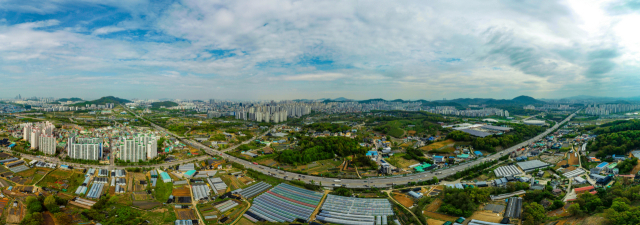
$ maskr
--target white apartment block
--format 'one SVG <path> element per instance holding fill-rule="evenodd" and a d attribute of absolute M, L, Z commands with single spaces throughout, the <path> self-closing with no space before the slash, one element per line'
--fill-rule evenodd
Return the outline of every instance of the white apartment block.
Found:
<path fill-rule="evenodd" d="M 36 123 L 27 123 L 23 124 L 23 140 L 28 141 L 31 145 L 30 149 L 38 149 L 41 143 L 40 139 L 44 136 L 53 136 L 53 132 L 55 128 L 53 124 L 48 121 L 44 122 Z M 55 137 L 54 139 L 54 146 L 55 144 Z M 54 151 L 55 154 L 55 148 Z"/>
<path fill-rule="evenodd" d="M 133 138 L 123 140 L 123 144 L 120 145 L 119 159 L 124 161 L 137 162 L 141 160 L 144 161 L 157 157 L 157 142 L 158 138 L 154 135 L 148 134 L 135 134 Z"/>
<path fill-rule="evenodd" d="M 77 138 L 71 137 L 68 143 L 68 156 L 73 159 L 94 160 L 99 160 L 102 156 L 102 140 L 99 138 Z"/>
<path fill-rule="evenodd" d="M 39 139 L 39 150 L 44 153 L 50 155 L 55 155 L 56 151 L 56 138 L 52 135 L 42 135 Z"/>

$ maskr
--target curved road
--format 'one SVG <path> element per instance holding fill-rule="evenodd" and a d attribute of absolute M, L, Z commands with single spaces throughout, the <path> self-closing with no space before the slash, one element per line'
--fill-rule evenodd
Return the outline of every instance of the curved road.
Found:
<path fill-rule="evenodd" d="M 362 179 L 351 179 L 329 178 L 298 174 L 260 165 L 256 165 L 248 161 L 224 153 L 224 151 L 232 150 L 239 146 L 250 142 L 267 134 L 269 131 L 244 142 L 221 151 L 215 150 L 191 140 L 184 139 L 136 114 L 130 111 L 135 116 L 148 122 L 156 129 L 163 131 L 196 148 L 202 149 L 208 154 L 212 156 L 221 156 L 226 158 L 230 161 L 239 163 L 247 167 L 268 175 L 289 180 L 295 179 L 303 181 L 308 183 L 312 181 L 323 186 L 328 186 L 341 185 L 350 188 L 361 188 L 378 187 L 383 188 L 395 185 L 404 184 L 432 179 L 434 177 L 441 179 L 449 176 L 485 161 L 496 160 L 500 157 L 517 149 L 526 146 L 539 140 L 571 119 L 577 112 L 570 115 L 566 119 L 543 132 L 535 137 L 495 154 L 463 164 L 450 167 L 442 170 L 411 174 L 405 176 L 391 177 L 381 177 Z M 202 156 L 200 157 L 167 163 L 138 167 L 165 167 L 208 158 L 208 156 Z M 113 169 L 113 167 L 108 165 L 100 166 L 84 165 L 65 162 L 61 162 L 55 158 L 48 157 L 46 160 L 54 163 L 72 165 L 83 168 L 89 167 L 98 168 Z M 43 158 L 22 154 L 25 158 L 41 160 Z M 114 168 L 125 168 L 128 166 L 117 166 Z"/>

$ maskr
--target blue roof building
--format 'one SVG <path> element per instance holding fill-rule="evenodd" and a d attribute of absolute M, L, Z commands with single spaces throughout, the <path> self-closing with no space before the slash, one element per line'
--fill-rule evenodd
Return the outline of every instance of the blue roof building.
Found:
<path fill-rule="evenodd" d="M 478 156 L 483 156 L 483 154 L 479 151 L 474 151 L 474 154 Z"/>
<path fill-rule="evenodd" d="M 190 170 L 184 173 L 185 178 L 186 177 L 189 178 L 193 177 L 196 172 L 196 170 Z"/>
<path fill-rule="evenodd" d="M 376 151 L 368 151 L 366 154 L 366 156 L 377 156 L 378 154 L 378 152 Z"/>

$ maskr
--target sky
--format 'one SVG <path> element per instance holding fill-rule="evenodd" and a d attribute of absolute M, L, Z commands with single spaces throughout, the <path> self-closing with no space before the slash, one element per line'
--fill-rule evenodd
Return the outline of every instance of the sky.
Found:
<path fill-rule="evenodd" d="M 523 94 L 538 98 L 558 98 L 579 95 L 622 97 L 640 95 L 640 28 L 640 0 L 622 1 L 571 0 L 567 1 L 530 0 L 436 1 L 387 1 L 229 0 L 152 0 L 0 0 L 0 98 L 11 98 L 18 96 L 98 98 L 109 95 L 125 98 L 156 99 L 160 98 L 262 100 L 338 98 L 363 99 L 379 98 L 390 99 L 496 98 L 509 99 Z"/>

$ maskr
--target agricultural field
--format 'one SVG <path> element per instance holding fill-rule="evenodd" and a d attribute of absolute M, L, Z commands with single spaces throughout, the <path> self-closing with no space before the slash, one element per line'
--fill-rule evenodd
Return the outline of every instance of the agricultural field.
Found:
<path fill-rule="evenodd" d="M 393 198 L 397 201 L 404 206 L 408 208 L 412 207 L 414 203 L 412 199 L 405 194 L 399 193 L 395 192 L 397 193 L 393 193 Z"/>
<path fill-rule="evenodd" d="M 197 220 L 198 218 L 195 211 L 192 209 L 175 209 L 176 216 L 178 220 Z"/>
<path fill-rule="evenodd" d="M 140 216 L 151 223 L 149 224 L 158 224 L 167 225 L 174 224 L 174 222 L 177 218 L 172 206 L 167 206 L 163 207 L 149 211 L 141 211 L 142 215 Z"/>
<path fill-rule="evenodd" d="M 406 154 L 404 153 L 398 153 L 384 160 L 386 161 L 398 168 L 407 168 L 412 165 L 420 163 L 417 161 L 412 159 L 408 160 L 402 157 Z"/>
<path fill-rule="evenodd" d="M 48 168 L 32 168 L 15 174 L 16 175 L 24 177 L 24 178 L 30 180 L 24 184 L 26 185 L 31 185 L 38 181 L 45 175 L 50 171 L 54 169 Z"/>
<path fill-rule="evenodd" d="M 74 170 L 56 170 L 51 172 L 37 184 L 37 186 L 50 188 L 62 191 L 64 188 L 69 192 L 75 192 L 76 188 L 81 185 L 85 178 L 82 171 Z"/>
<path fill-rule="evenodd" d="M 441 151 L 445 150 L 453 152 L 455 150 L 454 145 L 457 143 L 452 139 L 447 139 L 447 140 L 436 142 L 422 147 L 418 149 L 426 151 L 431 151 L 436 150 Z"/>
<path fill-rule="evenodd" d="M 306 172 L 311 175 L 315 175 L 322 174 L 330 172 L 337 172 L 339 169 L 339 167 L 343 162 L 339 160 L 337 161 L 332 160 L 334 159 L 325 159 L 327 160 L 322 160 L 313 162 L 306 165 L 299 166 L 294 169 L 294 171 L 299 171 Z"/>
<path fill-rule="evenodd" d="M 496 223 L 500 223 L 503 218 L 503 213 L 498 214 L 488 210 L 483 210 L 481 211 L 477 211 L 468 219 L 474 219 L 479 220 Z"/>
<path fill-rule="evenodd" d="M 240 225 L 253 225 L 255 224 L 251 221 L 245 218 L 242 218 L 235 224 Z"/>
<path fill-rule="evenodd" d="M 163 179 L 158 179 L 156 186 L 153 192 L 154 197 L 157 201 L 162 202 L 167 202 L 167 201 L 172 193 L 173 189 L 173 183 L 169 182 L 166 183 L 161 180 Z"/>

